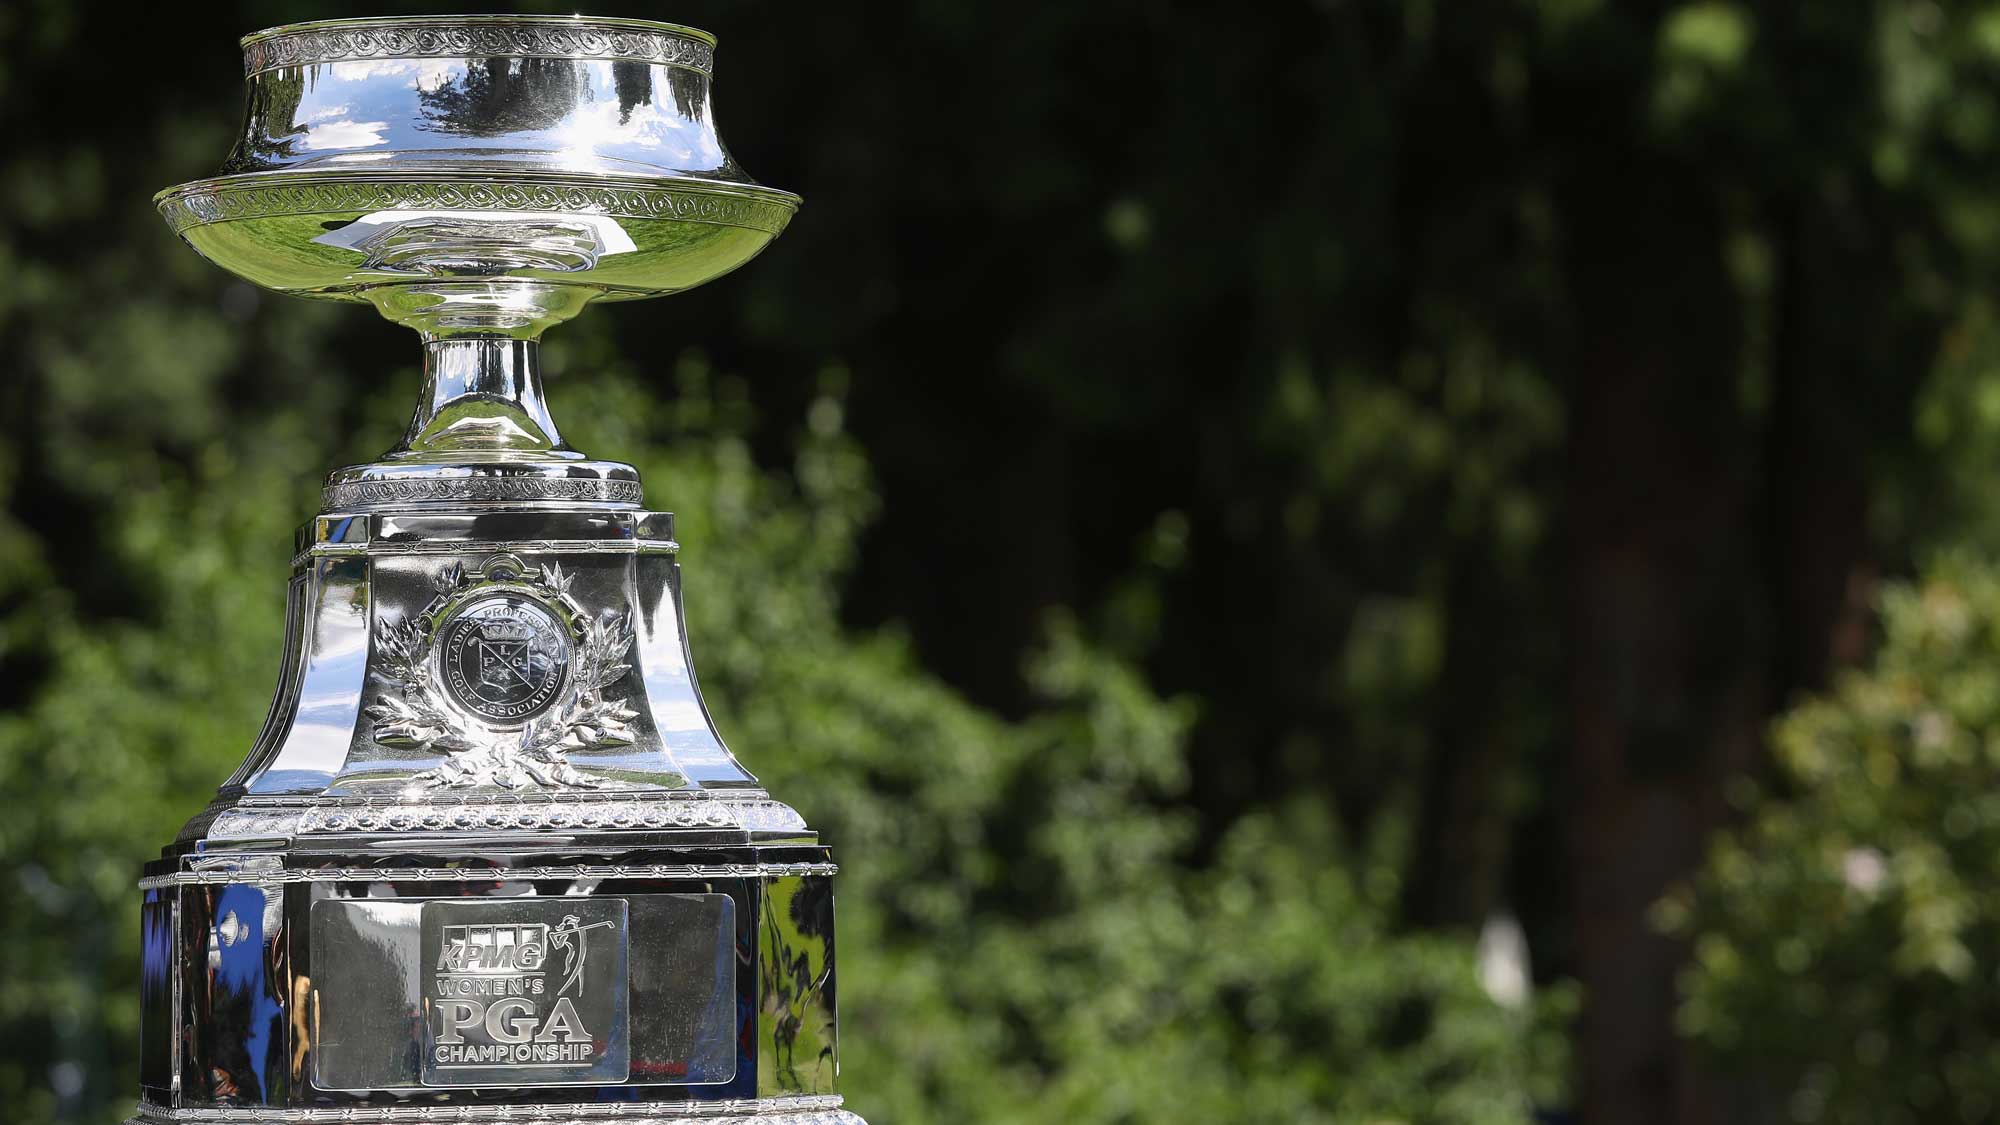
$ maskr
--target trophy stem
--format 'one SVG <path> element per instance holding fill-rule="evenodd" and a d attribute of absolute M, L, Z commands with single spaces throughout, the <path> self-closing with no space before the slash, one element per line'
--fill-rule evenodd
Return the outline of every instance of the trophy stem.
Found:
<path fill-rule="evenodd" d="M 568 453 L 549 411 L 541 388 L 537 341 L 495 337 L 426 338 L 423 389 L 404 440 L 388 457 L 401 458 L 460 452 Z"/>

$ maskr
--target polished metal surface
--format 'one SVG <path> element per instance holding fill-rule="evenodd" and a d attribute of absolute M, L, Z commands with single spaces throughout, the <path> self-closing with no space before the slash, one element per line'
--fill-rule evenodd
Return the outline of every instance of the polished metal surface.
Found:
<path fill-rule="evenodd" d="M 328 21 L 260 32 L 244 40 L 250 94 L 245 123 L 222 176 L 163 191 L 156 201 L 172 227 L 210 260 L 259 284 L 282 291 L 372 301 L 388 316 L 440 335 L 501 332 L 527 339 L 594 299 L 627 299 L 683 290 L 739 266 L 782 230 L 799 204 L 797 196 L 758 185 L 728 156 L 709 101 L 714 40 L 692 29 L 639 21 L 553 16 L 458 17 Z"/>
<path fill-rule="evenodd" d="M 731 161 L 713 124 L 708 95 L 716 42 L 705 32 L 672 24 L 626 19 L 515 14 L 331 20 L 270 29 L 243 38 L 251 105 L 246 129 L 223 169 L 230 173 L 351 164 L 359 154 L 372 166 L 463 171 L 492 165 L 604 175 L 677 175 L 742 185 L 755 182 Z"/>
<path fill-rule="evenodd" d="M 445 794 L 514 799 L 591 791 L 620 794 L 626 800 L 676 791 L 687 801 L 742 797 L 769 800 L 723 743 L 698 689 L 687 646 L 672 516 L 615 505 L 554 504 L 506 509 L 463 501 L 461 509 L 321 514 L 303 531 L 294 568 L 286 662 L 269 720 L 248 757 L 224 787 L 210 813 L 259 810 L 270 799 L 312 796 L 401 802 Z M 480 686 L 479 650 L 525 644 L 535 656 L 518 676 L 494 666 L 494 687 Z M 475 635 L 462 623 L 493 620 L 510 604 L 516 637 Z"/>
<path fill-rule="evenodd" d="M 708 105 L 714 41 L 674 25 L 580 17 L 450 17 L 328 21 L 261 32 L 244 39 L 250 109 L 223 175 L 161 193 L 160 212 L 198 253 L 253 283 L 302 296 L 367 302 L 423 338 L 424 380 L 405 434 L 375 462 L 335 470 L 294 547 L 285 652 L 270 713 L 241 765 L 142 877 L 142 1122 L 734 1121 L 790 1125 L 861 1125 L 838 1098 L 831 856 L 797 812 L 765 791 L 725 745 L 699 691 L 688 650 L 673 516 L 648 510 L 636 471 L 571 449 L 558 428 L 538 371 L 538 336 L 591 303 L 673 293 L 740 266 L 785 227 L 798 198 L 756 185 L 726 154 Z"/>
<path fill-rule="evenodd" d="M 709 103 L 714 40 L 698 30 L 641 21 L 554 16 L 455 16 L 323 21 L 260 32 L 243 40 L 250 93 L 243 129 L 221 175 L 160 192 L 155 204 L 174 231 L 207 259 L 257 285 L 295 295 L 372 303 L 385 317 L 419 330 L 426 342 L 424 393 L 404 441 L 377 463 L 344 470 L 329 483 L 328 510 L 437 503 L 639 502 L 636 476 L 624 465 L 588 462 L 564 445 L 542 393 L 534 341 L 593 301 L 647 298 L 700 285 L 744 264 L 786 227 L 800 199 L 756 183 L 728 156 Z"/>

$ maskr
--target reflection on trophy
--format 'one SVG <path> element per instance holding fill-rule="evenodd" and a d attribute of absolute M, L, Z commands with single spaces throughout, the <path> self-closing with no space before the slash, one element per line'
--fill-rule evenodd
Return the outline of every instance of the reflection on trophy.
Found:
<path fill-rule="evenodd" d="M 727 155 L 708 107 L 713 38 L 680 26 L 628 20 L 509 16 L 327 21 L 263 31 L 245 39 L 249 116 L 222 175 L 161 193 L 160 212 L 197 253 L 252 283 L 299 296 L 365 302 L 423 337 L 424 385 L 404 439 L 377 461 L 334 471 L 296 546 L 284 667 L 269 718 L 244 762 L 142 879 L 145 956 L 141 1122 L 286 1120 L 364 1122 L 575 1120 L 859 1123 L 838 1096 L 829 852 L 793 810 L 767 794 L 718 737 L 689 666 L 672 515 L 647 510 L 636 470 L 570 449 L 539 386 L 538 337 L 593 301 L 653 297 L 701 284 L 743 264 L 785 227 L 799 199 L 754 183 Z"/>

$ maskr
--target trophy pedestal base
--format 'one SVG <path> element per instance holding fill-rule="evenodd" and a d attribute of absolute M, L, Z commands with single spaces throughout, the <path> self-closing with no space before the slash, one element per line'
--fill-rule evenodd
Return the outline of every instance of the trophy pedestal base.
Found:
<path fill-rule="evenodd" d="M 823 846 L 805 843 L 615 844 L 609 833 L 572 835 L 564 844 L 530 834 L 495 834 L 478 843 L 399 840 L 393 851 L 291 849 L 281 854 L 187 855 L 153 864 L 143 884 L 142 1105 L 135 1122 L 339 1121 L 344 1123 L 682 1121 L 692 1118 L 813 1125 L 858 1124 L 837 1096 L 832 865 Z"/>

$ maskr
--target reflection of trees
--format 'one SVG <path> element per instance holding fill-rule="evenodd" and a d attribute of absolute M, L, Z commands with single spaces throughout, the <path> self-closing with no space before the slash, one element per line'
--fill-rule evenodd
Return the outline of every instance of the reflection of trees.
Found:
<path fill-rule="evenodd" d="M 621 125 L 628 123 L 633 109 L 652 100 L 652 68 L 648 63 L 629 61 L 618 61 L 611 64 L 612 79 L 619 106 L 619 121 Z"/>
<path fill-rule="evenodd" d="M 267 169 L 296 157 L 295 143 L 308 133 L 308 128 L 296 120 L 306 87 L 307 68 L 293 67 L 275 71 L 250 84 L 251 100 L 249 120 L 273 129 L 289 126 L 284 132 L 266 136 L 247 129 L 225 163 L 223 170 L 228 173 Z"/>
<path fill-rule="evenodd" d="M 463 135 L 489 135 L 545 129 L 557 125 L 574 107 L 581 87 L 587 99 L 589 86 L 581 64 L 567 59 L 485 59 L 468 61 L 464 74 L 430 89 L 418 90 L 424 129 Z"/>
<path fill-rule="evenodd" d="M 822 1075 L 833 1066 L 834 949 L 832 915 L 833 898 L 830 879 L 812 876 L 797 883 L 781 922 L 773 895 L 762 912 L 767 946 L 760 964 L 760 996 L 769 1024 L 777 1080 L 782 1088 L 792 1092 L 820 1092 Z M 817 1031 L 819 1046 L 810 1083 L 800 1072 L 796 1054 L 800 1039 L 808 1032 L 807 1018 L 816 1015 L 822 1020 L 812 1030 Z"/>
<path fill-rule="evenodd" d="M 668 69 L 668 85 L 677 115 L 691 121 L 699 122 L 703 119 L 707 92 L 707 76 L 692 70 L 677 67 Z"/>

